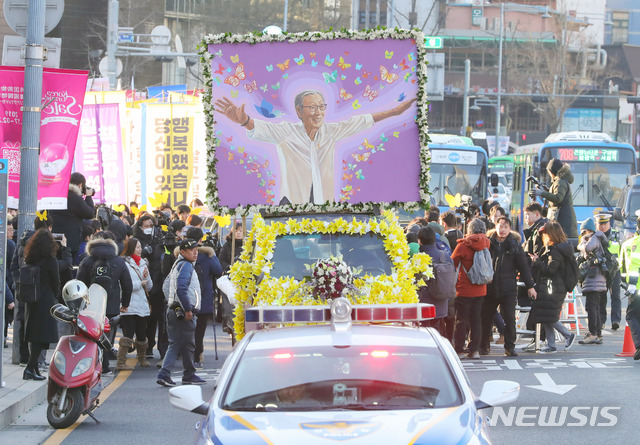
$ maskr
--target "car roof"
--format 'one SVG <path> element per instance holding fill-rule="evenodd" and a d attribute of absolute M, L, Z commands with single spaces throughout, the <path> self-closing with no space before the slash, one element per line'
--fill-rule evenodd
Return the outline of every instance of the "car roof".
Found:
<path fill-rule="evenodd" d="M 345 341 L 345 333 L 332 331 L 330 325 L 311 325 L 309 326 L 283 327 L 264 330 L 254 332 L 246 348 L 248 350 L 262 350 L 318 346 L 326 346 L 335 344 L 334 340 L 338 339 L 341 343 Z M 438 348 L 429 330 L 403 326 L 354 324 L 348 334 L 348 340 L 347 344 L 357 346 L 417 346 L 431 348 Z"/>

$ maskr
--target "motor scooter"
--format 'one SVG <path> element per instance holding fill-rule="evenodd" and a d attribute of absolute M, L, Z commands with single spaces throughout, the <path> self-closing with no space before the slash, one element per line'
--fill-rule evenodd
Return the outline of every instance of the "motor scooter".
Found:
<path fill-rule="evenodd" d="M 47 419 L 50 425 L 57 429 L 66 428 L 74 424 L 81 414 L 87 414 L 99 424 L 99 420 L 91 413 L 99 404 L 98 398 L 102 390 L 102 353 L 111 350 L 111 345 L 106 335 L 110 330 L 110 321 L 105 317 L 107 300 L 107 293 L 99 284 L 93 284 L 87 289 L 81 282 L 73 281 L 80 284 L 88 298 L 75 298 L 72 302 L 63 289 L 63 297 L 65 304 L 56 304 L 51 309 L 52 316 L 72 325 L 74 334 L 61 337 L 53 354 L 48 374 Z M 66 283 L 65 288 L 73 282 Z"/>

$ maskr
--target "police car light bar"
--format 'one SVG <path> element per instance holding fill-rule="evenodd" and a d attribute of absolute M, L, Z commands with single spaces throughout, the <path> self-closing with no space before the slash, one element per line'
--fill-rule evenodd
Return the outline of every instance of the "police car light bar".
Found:
<path fill-rule="evenodd" d="M 251 330 L 250 326 L 257 328 L 262 325 L 289 323 L 303 324 L 308 323 L 330 323 L 332 320 L 330 307 L 326 306 L 260 306 L 245 309 L 245 318 L 246 330 Z M 416 322 L 435 318 L 436 312 L 434 306 L 430 304 L 419 303 L 413 304 L 365 305 L 352 305 L 350 320 L 357 323 L 381 323 L 404 322 Z"/>

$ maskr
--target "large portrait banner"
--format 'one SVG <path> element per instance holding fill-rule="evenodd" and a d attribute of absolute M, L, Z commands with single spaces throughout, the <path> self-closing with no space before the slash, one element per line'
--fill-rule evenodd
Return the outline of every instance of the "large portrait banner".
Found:
<path fill-rule="evenodd" d="M 338 32 L 291 34 L 279 36 L 245 35 L 217 35 L 205 37 L 202 54 L 209 85 L 204 97 L 209 155 L 208 188 L 209 202 L 225 210 L 266 207 L 270 211 L 294 211 L 357 209 L 384 203 L 415 209 L 428 201 L 428 165 L 426 103 L 426 66 L 422 33 L 415 31 L 378 30 L 369 32 Z"/>

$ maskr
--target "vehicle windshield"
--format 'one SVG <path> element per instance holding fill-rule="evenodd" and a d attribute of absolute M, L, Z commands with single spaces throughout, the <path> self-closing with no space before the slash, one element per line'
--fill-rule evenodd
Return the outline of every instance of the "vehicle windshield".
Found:
<path fill-rule="evenodd" d="M 363 235 L 333 234 L 303 234 L 281 236 L 277 238 L 273 254 L 273 267 L 270 274 L 274 278 L 287 277 L 295 277 L 298 281 L 311 274 L 311 266 L 319 259 L 325 259 L 331 256 L 340 257 L 356 272 L 356 276 L 391 274 L 391 264 L 384 247 L 383 240 L 379 235 L 368 233 Z"/>
<path fill-rule="evenodd" d="M 634 219 L 636 218 L 635 214 L 636 210 L 640 209 L 640 193 L 632 193 L 629 197 L 626 207 L 626 213 L 628 214 L 628 218 Z"/>
<path fill-rule="evenodd" d="M 471 196 L 474 203 L 482 203 L 485 198 L 487 187 L 487 171 L 484 165 L 464 165 L 438 164 L 432 163 L 430 168 L 431 180 L 429 186 L 430 191 L 438 206 L 449 206 L 444 196 L 448 194 L 454 196 L 458 193 Z"/>
<path fill-rule="evenodd" d="M 94 283 L 88 288 L 89 302 L 86 308 L 80 311 L 80 314 L 90 317 L 100 324 L 103 330 L 104 328 L 104 322 L 106 313 L 107 297 L 107 292 L 99 285 Z"/>
<path fill-rule="evenodd" d="M 294 410 L 307 411 L 352 409 L 361 410 L 441 408 L 460 405 L 461 401 L 460 391 L 438 348 L 394 346 L 358 346 L 343 347 L 321 346 L 293 348 L 249 350 L 245 351 L 234 372 L 221 401 L 221 409 L 236 411 L 259 411 Z"/>
<path fill-rule="evenodd" d="M 608 162 L 604 163 L 594 162 L 569 162 L 574 179 L 571 189 L 573 194 L 573 204 L 577 206 L 589 206 L 602 207 L 606 208 L 607 203 L 614 208 L 626 183 L 627 177 L 632 174 L 632 165 L 627 163 L 616 163 Z"/>

